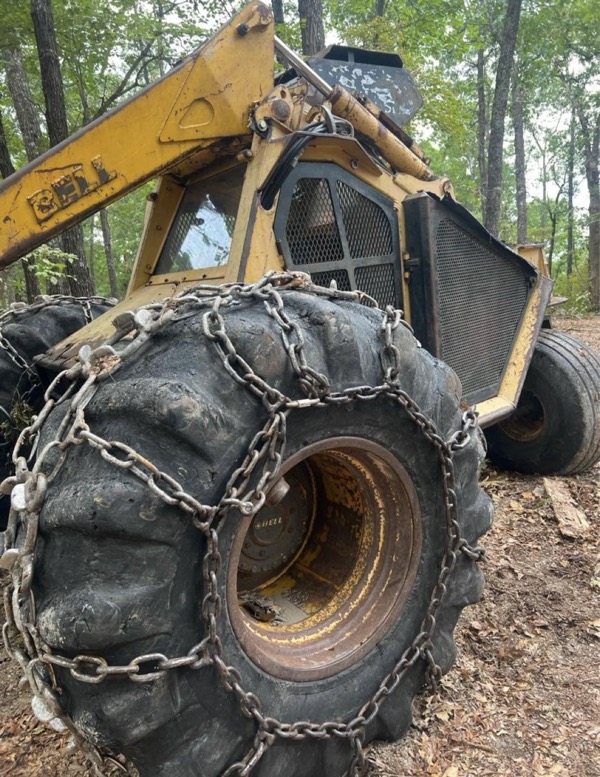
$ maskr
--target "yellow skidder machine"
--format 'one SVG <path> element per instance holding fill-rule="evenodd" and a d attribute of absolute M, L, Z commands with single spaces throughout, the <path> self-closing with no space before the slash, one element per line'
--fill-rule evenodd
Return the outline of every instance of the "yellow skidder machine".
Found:
<path fill-rule="evenodd" d="M 126 300 L 112 307 L 101 300 L 48 299 L 6 312 L 0 320 L 2 432 L 6 456 L 2 500 L 11 503 L 0 563 L 11 575 L 5 594 L 7 650 L 19 661 L 31 687 L 35 713 L 85 748 L 98 774 L 126 773 L 143 777 L 341 777 L 365 772 L 365 748 L 372 739 L 397 739 L 410 725 L 412 699 L 426 681 L 435 683 L 454 660 L 453 631 L 461 609 L 481 596 L 478 539 L 491 524 L 491 504 L 477 483 L 485 446 L 478 422 L 487 430 L 490 457 L 508 467 L 537 472 L 580 472 L 600 458 L 598 409 L 600 362 L 585 346 L 547 327 L 550 284 L 540 255 L 520 256 L 495 239 L 456 201 L 451 181 L 434 176 L 420 147 L 401 128 L 422 102 L 399 57 L 335 46 L 307 65 L 275 38 L 270 10 L 254 2 L 165 77 L 5 181 L 0 190 L 2 267 L 150 179 L 158 178 Z M 275 51 L 288 70 L 274 77 Z"/>

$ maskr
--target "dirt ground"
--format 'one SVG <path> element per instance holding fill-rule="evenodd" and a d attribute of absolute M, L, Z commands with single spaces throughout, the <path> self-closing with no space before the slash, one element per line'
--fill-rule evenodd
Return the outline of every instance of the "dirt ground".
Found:
<path fill-rule="evenodd" d="M 370 753 L 370 777 L 600 777 L 600 464 L 593 471 L 576 477 L 547 479 L 503 473 L 489 467 L 483 472 L 483 484 L 493 498 L 496 509 L 496 522 L 484 541 L 489 556 L 485 562 L 486 588 L 483 601 L 465 611 L 456 632 L 459 653 L 457 664 L 435 695 L 419 697 L 414 706 L 414 726 L 400 743 L 374 746 Z M 64 738 L 48 730 L 32 716 L 27 692 L 17 691 L 18 672 L 2 651 L 0 655 L 0 774 L 7 777 L 92 777 L 80 754 L 66 755 Z M 600 351 L 600 318 L 556 319 L 556 326 L 577 336 Z"/>

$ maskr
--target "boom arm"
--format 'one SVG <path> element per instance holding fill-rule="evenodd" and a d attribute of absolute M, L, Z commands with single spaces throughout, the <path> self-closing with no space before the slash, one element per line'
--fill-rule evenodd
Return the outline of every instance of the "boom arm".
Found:
<path fill-rule="evenodd" d="M 7 179 L 0 187 L 0 211 L 2 222 L 0 233 L 0 267 L 5 267 L 48 240 L 149 180 L 153 179 L 186 157 L 224 139 L 249 134 L 250 110 L 273 89 L 273 22 L 270 9 L 258 2 L 246 7 L 206 43 L 165 76 L 113 111 L 89 125 Z"/>

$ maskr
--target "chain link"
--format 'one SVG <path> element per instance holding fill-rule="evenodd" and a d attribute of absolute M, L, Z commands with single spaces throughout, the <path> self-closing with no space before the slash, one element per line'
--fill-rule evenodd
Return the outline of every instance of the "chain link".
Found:
<path fill-rule="evenodd" d="M 14 408 L 18 408 L 19 414 L 27 414 L 31 412 L 30 401 L 35 392 L 43 391 L 43 386 L 35 365 L 20 354 L 3 332 L 5 326 L 16 323 L 21 319 L 46 308 L 67 307 L 77 306 L 83 310 L 86 323 L 90 323 L 94 319 L 92 305 L 116 305 L 116 300 L 98 296 L 92 297 L 74 297 L 63 295 L 43 295 L 37 297 L 31 305 L 21 302 L 12 304 L 4 313 L 0 314 L 0 349 L 5 352 L 21 373 L 8 408 L 0 406 L 0 412 L 4 418 L 0 422 L 4 424 L 4 441 L 0 443 L 0 448 L 6 448 L 8 455 L 23 420 L 15 418 Z"/>
<path fill-rule="evenodd" d="M 464 413 L 460 429 L 446 442 L 431 421 L 399 386 L 401 354 L 394 342 L 394 330 L 405 323 L 399 312 L 387 307 L 381 323 L 383 384 L 353 387 L 334 393 L 326 376 L 309 366 L 302 329 L 287 315 L 281 290 L 297 289 L 332 299 L 373 302 L 360 293 L 314 287 L 307 275 L 300 273 L 272 273 L 253 285 L 235 283 L 219 287 L 199 286 L 163 303 L 150 304 L 133 313 L 121 314 L 115 321 L 116 333 L 99 349 L 83 348 L 77 365 L 58 375 L 45 394 L 46 405 L 21 434 L 14 452 L 15 475 L 2 483 L 2 493 L 12 492 L 12 508 L 0 565 L 12 572 L 12 582 L 3 593 L 7 620 L 2 631 L 7 651 L 20 665 L 45 719 L 70 732 L 74 746 L 85 750 L 97 775 L 136 774 L 135 768 L 121 757 L 106 756 L 89 743 L 61 707 L 53 668 L 65 669 L 79 682 L 99 684 L 118 676 L 136 683 L 154 682 L 173 669 L 215 670 L 225 691 L 236 696 L 243 714 L 256 722 L 256 737 L 242 760 L 229 766 L 221 777 L 247 777 L 277 739 L 300 741 L 336 737 L 349 741 L 351 760 L 348 777 L 363 774 L 367 764 L 364 749 L 365 730 L 377 717 L 381 705 L 416 663 L 424 660 L 431 683 L 435 685 L 442 673 L 433 656 L 431 638 L 437 612 L 459 553 L 481 560 L 484 551 L 471 547 L 461 535 L 458 522 L 453 455 L 467 444 L 477 423 L 473 411 Z M 436 585 L 418 635 L 353 720 L 316 723 L 308 721 L 283 722 L 264 715 L 260 700 L 244 687 L 242 675 L 226 662 L 218 627 L 222 606 L 219 584 L 222 567 L 218 530 L 231 508 L 252 516 L 263 506 L 270 482 L 277 477 L 283 458 L 287 419 L 291 411 L 374 400 L 383 397 L 399 405 L 438 453 L 445 505 L 447 542 Z M 69 447 L 87 444 L 110 465 L 125 470 L 145 484 L 163 502 L 184 512 L 206 539 L 202 571 L 205 591 L 201 609 L 205 637 L 184 655 L 169 657 L 159 653 L 142 654 L 123 665 L 113 665 L 101 656 L 78 655 L 70 659 L 51 650 L 38 631 L 32 582 L 39 518 L 46 493 L 66 457 Z M 174 319 L 182 320 L 202 311 L 202 328 L 230 377 L 263 402 L 269 418 L 252 440 L 242 464 L 232 473 L 221 498 L 216 505 L 200 504 L 175 478 L 160 469 L 129 444 L 107 440 L 90 430 L 84 411 L 100 385 L 134 355 L 142 345 Z M 291 399 L 266 382 L 238 352 L 227 331 L 225 311 L 248 299 L 262 302 L 280 330 L 283 346 L 305 399 Z M 39 450 L 40 429 L 56 404 L 64 404 L 66 412 L 54 439 Z M 28 447 L 37 454 L 27 460 L 20 452 Z M 59 460 L 50 468 L 48 460 L 51 452 Z"/>

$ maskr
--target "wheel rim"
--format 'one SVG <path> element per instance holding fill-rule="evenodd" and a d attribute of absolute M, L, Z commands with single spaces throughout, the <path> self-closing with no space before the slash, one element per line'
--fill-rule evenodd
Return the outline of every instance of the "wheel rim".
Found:
<path fill-rule="evenodd" d="M 417 572 L 422 542 L 420 509 L 411 477 L 398 460 L 377 444 L 360 438 L 334 438 L 306 447 L 287 461 L 269 492 L 274 498 L 255 515 L 241 523 L 234 541 L 227 576 L 229 611 L 235 634 L 251 659 L 268 672 L 283 679 L 302 680 L 319 679 L 331 676 L 352 665 L 374 647 L 398 617 L 412 589 Z"/>
<path fill-rule="evenodd" d="M 528 442 L 534 440 L 541 435 L 544 425 L 545 414 L 543 406 L 538 397 L 531 392 L 524 390 L 521 395 L 517 408 L 510 418 L 500 424 L 501 428 L 508 436 L 517 441 L 522 442 Z"/>

